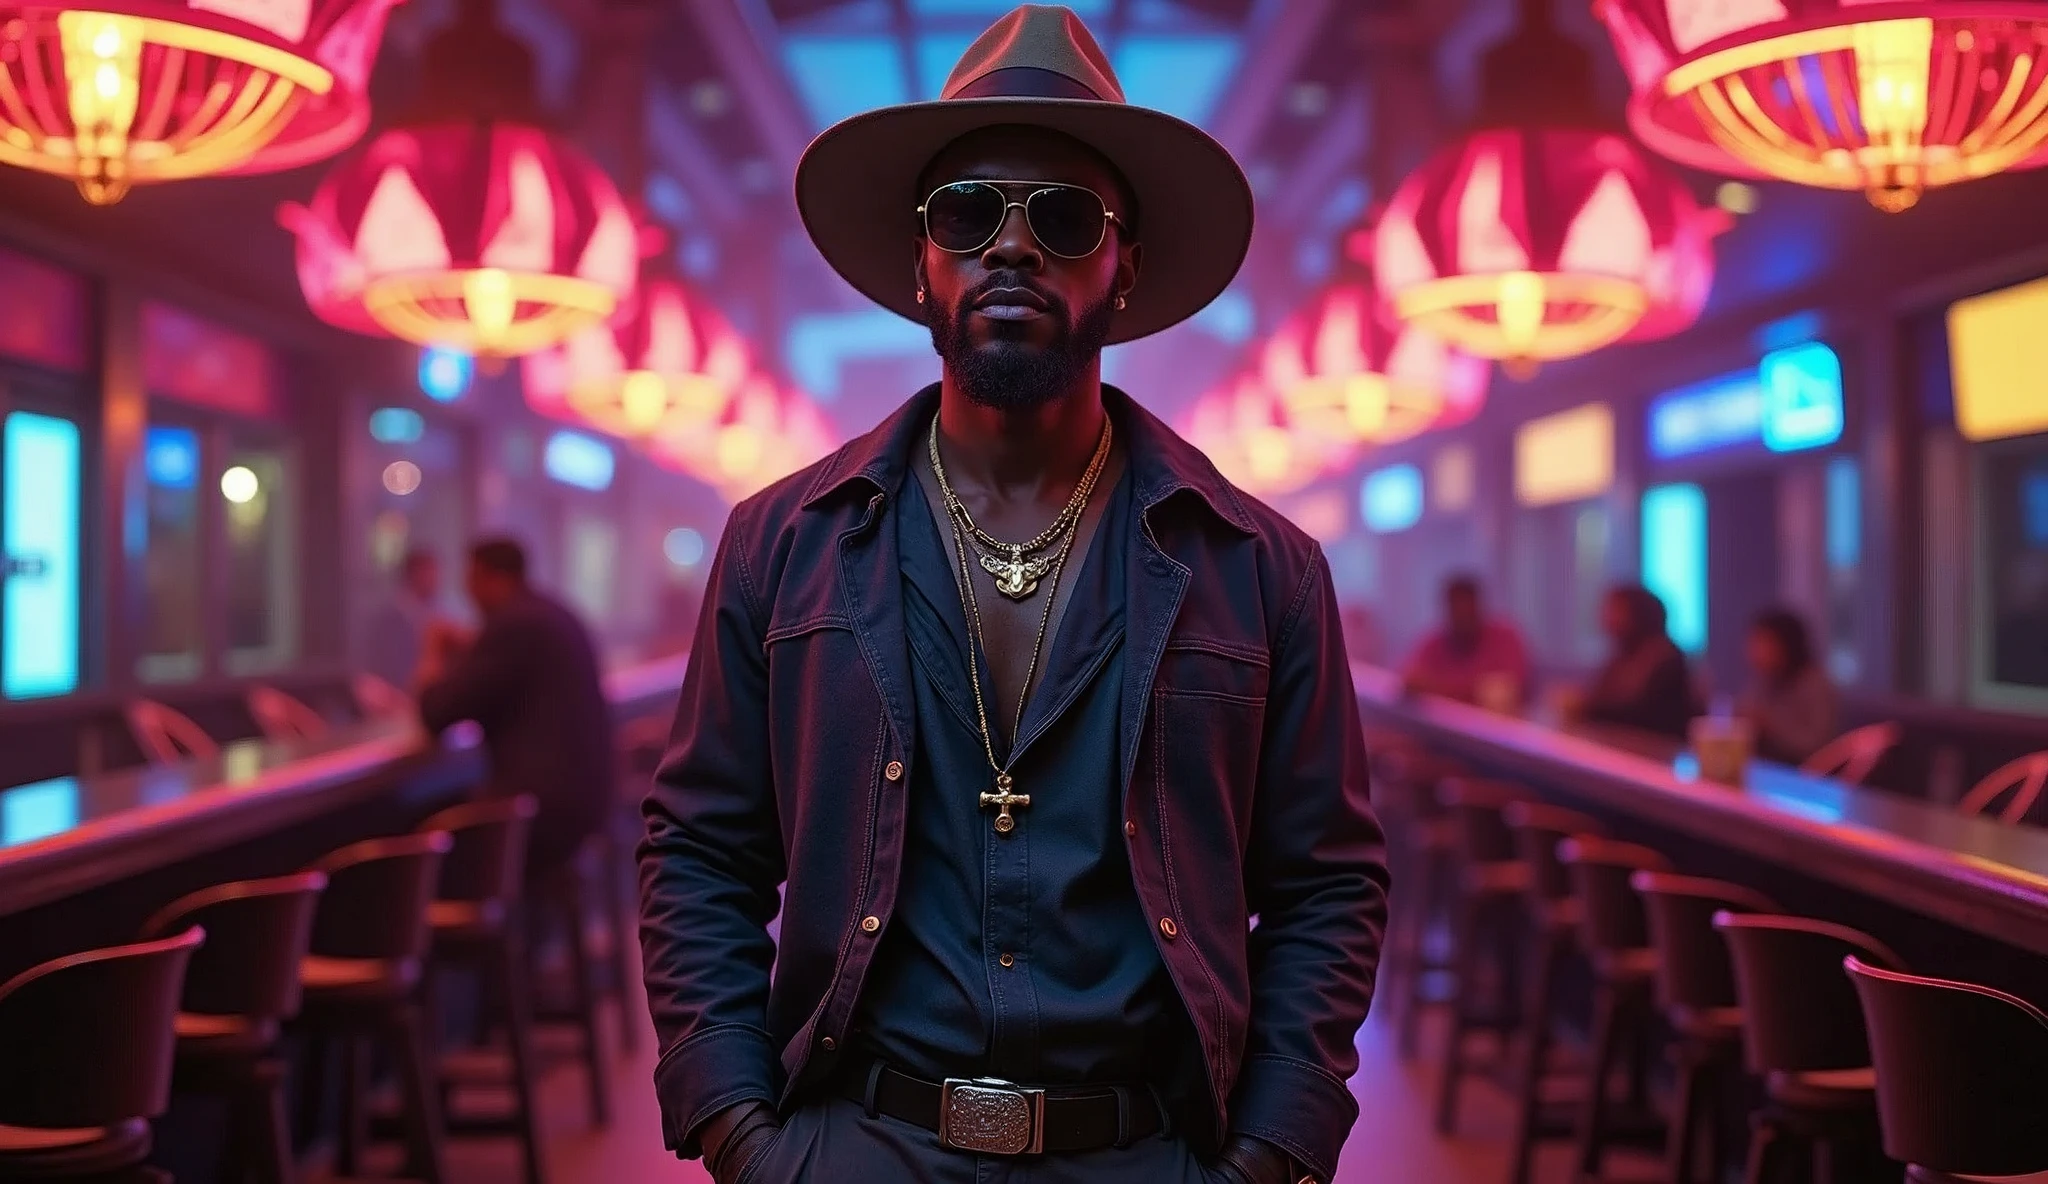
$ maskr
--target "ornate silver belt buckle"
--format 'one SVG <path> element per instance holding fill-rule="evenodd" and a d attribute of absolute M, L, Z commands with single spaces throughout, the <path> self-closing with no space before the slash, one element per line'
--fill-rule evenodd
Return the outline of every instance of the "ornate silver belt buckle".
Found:
<path fill-rule="evenodd" d="M 1044 1090 L 1024 1088 L 996 1078 L 962 1079 L 948 1078 L 942 1084 L 939 1137 L 943 1146 L 980 1153 L 1009 1156 L 1041 1153 L 1043 1146 Z"/>

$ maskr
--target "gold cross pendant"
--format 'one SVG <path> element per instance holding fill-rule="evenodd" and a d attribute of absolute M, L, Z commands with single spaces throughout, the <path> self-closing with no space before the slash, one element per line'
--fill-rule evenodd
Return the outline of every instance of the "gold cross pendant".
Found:
<path fill-rule="evenodd" d="M 1050 561 L 1043 557 L 1028 560 L 1021 558 L 1021 548 L 1013 547 L 1008 560 L 985 554 L 980 557 L 980 565 L 995 578 L 995 585 L 999 592 L 1014 600 L 1021 600 L 1030 596 L 1050 569 Z"/>
<path fill-rule="evenodd" d="M 1008 773 L 998 773 L 996 780 L 997 793 L 982 792 L 979 796 L 980 807 L 985 808 L 991 805 L 999 806 L 999 813 L 993 821 L 994 830 L 1000 835 L 1007 835 L 1015 829 L 1018 820 L 1010 813 L 1013 806 L 1022 808 L 1031 806 L 1031 797 L 1027 794 L 1019 794 L 1012 792 L 1013 781 Z"/>

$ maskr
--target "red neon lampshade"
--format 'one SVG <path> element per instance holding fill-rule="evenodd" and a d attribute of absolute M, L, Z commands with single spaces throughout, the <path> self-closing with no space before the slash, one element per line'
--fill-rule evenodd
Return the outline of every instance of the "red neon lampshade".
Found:
<path fill-rule="evenodd" d="M 1261 352 L 1261 375 L 1268 388 L 1276 392 L 1304 433 L 1371 446 L 1409 439 L 1429 429 L 1465 421 L 1475 414 L 1484 400 L 1491 376 L 1491 362 L 1456 350 L 1420 328 L 1394 322 L 1384 314 L 1378 292 L 1365 277 L 1327 287 L 1310 305 L 1281 326 Z"/>
<path fill-rule="evenodd" d="M 530 54 L 494 25 L 487 5 L 467 0 L 464 15 L 430 44 L 422 57 L 427 86 L 416 109 L 397 126 L 338 162 L 305 207 L 287 204 L 279 219 L 296 234 L 300 283 L 315 314 L 342 327 L 490 357 L 516 357 L 557 343 L 583 327 L 605 321 L 633 288 L 640 259 L 638 229 L 610 178 L 581 152 L 548 129 L 533 104 Z"/>
<path fill-rule="evenodd" d="M 366 83 L 393 0 L 299 0 L 295 4 L 179 3 L 172 0 L 95 0 L 88 10 L 8 0 L 0 4 L 0 163 L 71 178 L 94 205 L 115 203 L 133 186 L 229 172 L 260 172 L 303 165 L 335 153 L 360 136 L 370 119 Z"/>
<path fill-rule="evenodd" d="M 2048 4 L 2002 0 L 1600 0 L 1596 5 L 1632 81 L 1631 124 L 1647 145 L 1674 160 L 1723 173 L 1780 179 L 1815 187 L 1864 191 L 1878 208 L 1896 212 L 1914 205 L 1922 191 L 2012 169 L 2048 165 Z"/>
<path fill-rule="evenodd" d="M 1187 415 L 1186 435 L 1232 483 L 1256 495 L 1269 496 L 1296 491 L 1350 458 L 1354 445 L 1345 439 L 1315 436 L 1304 429 L 1258 373 L 1245 373 L 1198 399 Z"/>
<path fill-rule="evenodd" d="M 740 387 L 714 422 L 707 425 L 671 424 L 650 440 L 656 458 L 699 478 L 735 502 L 825 456 L 834 446 L 834 432 L 813 401 L 799 392 L 781 387 L 766 374 L 756 374 Z"/>

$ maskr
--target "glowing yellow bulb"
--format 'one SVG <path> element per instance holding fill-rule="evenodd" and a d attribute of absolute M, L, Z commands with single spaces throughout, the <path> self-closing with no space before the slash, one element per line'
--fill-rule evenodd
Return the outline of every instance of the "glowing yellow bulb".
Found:
<path fill-rule="evenodd" d="M 1921 163 L 1928 116 L 1928 79 L 1934 35 L 1933 21 L 1925 18 L 1866 22 L 1853 28 L 1853 50 L 1859 82 L 1859 114 L 1868 144 L 1855 154 L 1867 178 L 1871 201 L 1892 212 L 1914 205 L 1923 186 Z"/>
<path fill-rule="evenodd" d="M 1292 449 L 1288 435 L 1282 428 L 1267 427 L 1255 431 L 1247 442 L 1249 467 L 1256 479 L 1262 482 L 1278 482 L 1286 477 L 1292 460 Z"/>
<path fill-rule="evenodd" d="M 1511 358 L 1525 358 L 1531 356 L 1544 321 L 1546 298 L 1543 278 L 1536 273 L 1523 271 L 1500 276 L 1497 303 L 1497 322 Z"/>
<path fill-rule="evenodd" d="M 662 376 L 652 371 L 636 370 L 625 374 L 620 391 L 620 413 L 629 430 L 641 433 L 650 432 L 659 427 L 669 410 L 669 397 L 667 385 Z"/>
<path fill-rule="evenodd" d="M 226 500 L 235 504 L 245 504 L 254 500 L 260 489 L 259 477 L 249 467 L 237 465 L 224 470 L 220 479 L 221 493 Z"/>
<path fill-rule="evenodd" d="M 752 473 L 761 463 L 764 447 L 760 432 L 747 424 L 733 424 L 720 431 L 716 444 L 717 460 L 721 472 L 728 478 L 738 479 Z"/>
<path fill-rule="evenodd" d="M 1360 438 L 1370 440 L 1379 438 L 1385 431 L 1391 412 L 1391 395 L 1389 383 L 1384 376 L 1376 374 L 1359 374 L 1351 377 L 1345 384 L 1345 411 L 1347 424 Z"/>
<path fill-rule="evenodd" d="M 511 277 L 505 271 L 494 268 L 486 268 L 467 273 L 463 280 L 463 302 L 478 341 L 487 345 L 501 341 L 510 329 L 517 305 Z"/>

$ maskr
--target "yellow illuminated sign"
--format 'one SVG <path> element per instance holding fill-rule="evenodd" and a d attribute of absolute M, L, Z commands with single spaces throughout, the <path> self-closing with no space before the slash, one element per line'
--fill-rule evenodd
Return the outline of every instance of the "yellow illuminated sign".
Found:
<path fill-rule="evenodd" d="M 1612 412 L 1606 404 L 1594 403 L 1530 421 L 1516 432 L 1514 481 L 1517 502 L 1525 506 L 1540 506 L 1581 500 L 1605 493 L 1614 479 L 1614 426 Z"/>
<path fill-rule="evenodd" d="M 1947 313 L 1955 418 L 1960 435 L 1972 441 L 1985 441 L 2048 431 L 2048 372 L 2043 369 L 2041 341 L 2048 338 L 2048 278 L 1956 302 Z"/>

